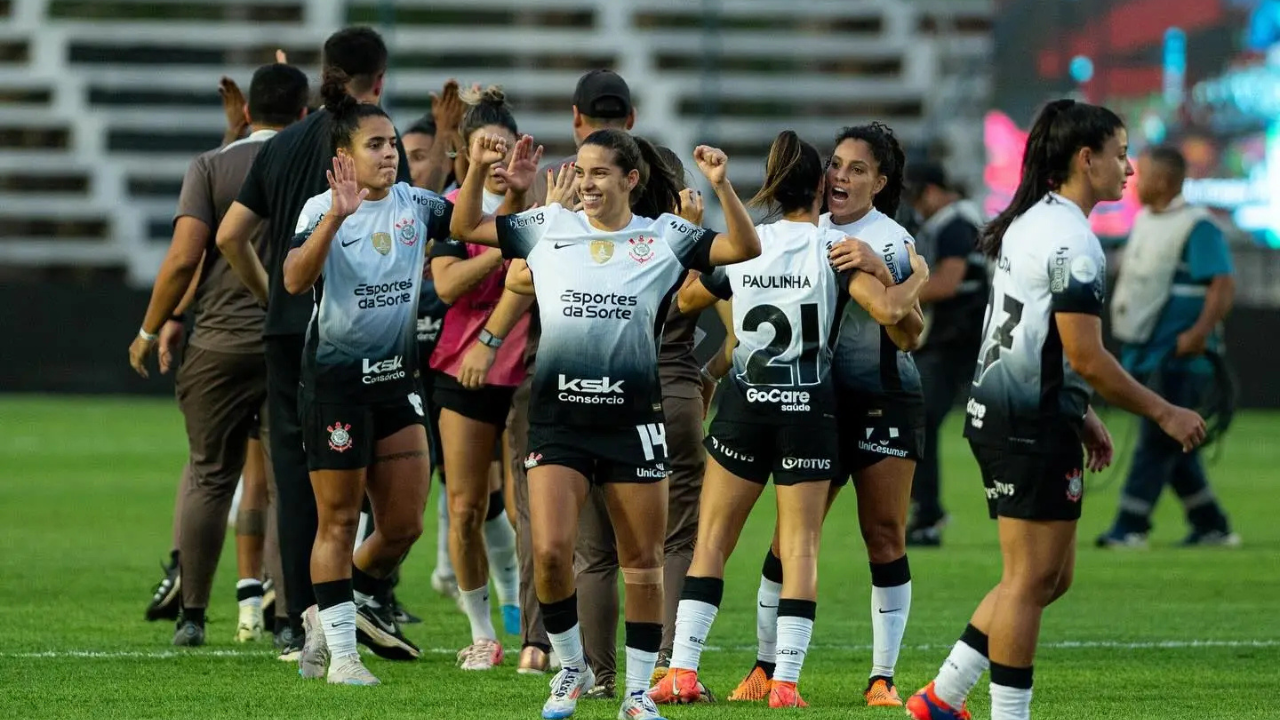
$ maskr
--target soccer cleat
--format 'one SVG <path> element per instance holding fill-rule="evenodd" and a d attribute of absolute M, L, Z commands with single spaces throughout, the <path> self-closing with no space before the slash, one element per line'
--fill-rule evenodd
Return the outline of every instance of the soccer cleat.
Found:
<path fill-rule="evenodd" d="M 656 686 L 669 671 L 670 659 L 670 652 L 663 650 L 659 654 L 655 668 L 651 676 L 650 687 Z"/>
<path fill-rule="evenodd" d="M 263 608 L 249 605 L 239 607 L 239 616 L 235 639 L 237 643 L 255 642 L 261 639 L 263 634 Z"/>
<path fill-rule="evenodd" d="M 456 577 L 451 575 L 446 576 L 433 571 L 431 578 L 431 585 L 434 590 L 444 597 L 457 601 L 459 597 L 459 590 L 457 584 Z"/>
<path fill-rule="evenodd" d="M 774 709 L 783 708 L 808 708 L 807 704 L 799 694 L 796 683 L 773 680 L 771 684 L 769 698 L 769 707 Z"/>
<path fill-rule="evenodd" d="M 357 607 L 357 641 L 367 646 L 378 656 L 390 660 L 417 660 L 421 654 L 420 649 L 405 637 L 398 627 L 388 607 L 366 604 Z"/>
<path fill-rule="evenodd" d="M 205 645 L 205 630 L 203 626 L 193 621 L 184 620 L 180 620 L 177 624 L 175 633 L 172 642 L 173 646 L 188 647 L 198 647 Z"/>
<path fill-rule="evenodd" d="M 651 698 L 643 690 L 626 695 L 618 714 L 618 720 L 667 720 L 660 715 L 656 706 Z"/>
<path fill-rule="evenodd" d="M 1148 548 L 1148 538 L 1146 533 L 1134 532 L 1122 532 L 1114 529 L 1099 536 L 1095 541 L 1095 547 L 1107 549 L 1131 549 L 1144 550 Z"/>
<path fill-rule="evenodd" d="M 696 702 L 700 700 L 702 687 L 696 671 L 687 669 L 671 668 L 667 674 L 654 686 L 649 689 L 648 695 L 656 704 L 683 704 Z"/>
<path fill-rule="evenodd" d="M 906 545 L 916 547 L 939 547 L 942 543 L 942 531 L 949 521 L 950 517 L 945 515 L 935 521 L 926 523 L 913 520 L 906 529 Z"/>
<path fill-rule="evenodd" d="M 323 629 L 318 614 L 318 608 L 315 604 L 306 609 L 304 616 L 304 623 L 305 641 L 298 657 L 299 675 L 305 679 L 318 679 L 325 676 L 325 671 L 330 659 L 330 655 Z"/>
<path fill-rule="evenodd" d="M 931 681 L 927 686 L 908 698 L 906 705 L 907 715 L 915 720 L 971 720 L 971 715 L 964 706 L 957 710 L 938 698 L 934 691 L 935 683 Z"/>
<path fill-rule="evenodd" d="M 739 684 L 728 697 L 728 701 L 733 702 L 737 701 L 756 702 L 768 699 L 771 687 L 771 681 L 767 676 L 763 668 L 756 665 L 751 671 Z"/>
<path fill-rule="evenodd" d="M 584 692 L 595 684 L 594 672 L 587 666 L 581 670 L 574 668 L 563 668 L 549 683 L 551 693 L 542 710 L 543 720 L 561 720 L 572 716 L 576 708 L 577 701 Z"/>
<path fill-rule="evenodd" d="M 503 624 L 503 628 L 506 634 L 513 635 L 521 635 L 521 613 L 518 605 L 512 604 L 505 604 L 501 606 L 501 612 Z"/>
<path fill-rule="evenodd" d="M 610 700 L 616 698 L 616 687 L 615 683 L 611 678 L 602 682 L 598 682 L 591 688 L 583 694 L 582 699 L 589 700 Z"/>
<path fill-rule="evenodd" d="M 1183 540 L 1178 543 L 1178 547 L 1222 547 L 1235 548 L 1241 546 L 1242 540 L 1239 535 L 1233 532 L 1221 530 L 1205 530 L 1193 529 Z"/>
<path fill-rule="evenodd" d="M 423 620 L 411 612 L 400 603 L 393 593 L 389 599 L 389 605 L 392 609 L 392 615 L 397 624 L 420 624 Z"/>
<path fill-rule="evenodd" d="M 160 563 L 164 574 L 153 591 L 153 596 L 146 609 L 145 615 L 146 621 L 167 620 L 177 620 L 180 612 L 180 598 L 181 582 L 178 559 L 178 553 L 174 550 L 169 564 Z"/>
<path fill-rule="evenodd" d="M 357 652 L 334 659 L 327 673 L 327 683 L 332 684 L 337 684 L 363 686 L 376 686 L 382 683 L 366 669 Z"/>
<path fill-rule="evenodd" d="M 504 657 L 504 652 L 501 644 L 494 640 L 482 639 L 459 651 L 457 655 L 457 663 L 462 670 L 473 671 L 489 670 L 498 665 L 502 664 Z"/>
<path fill-rule="evenodd" d="M 285 620 L 281 619 L 281 630 L 274 635 L 274 644 L 279 653 L 277 660 L 285 662 L 297 662 L 303 649 L 303 638 L 301 633 L 295 633 Z"/>
<path fill-rule="evenodd" d="M 546 673 L 550 666 L 550 660 L 548 654 L 537 646 L 527 645 L 520 652 L 516 673 L 524 675 L 541 675 Z"/>
<path fill-rule="evenodd" d="M 893 683 L 892 678 L 881 676 L 870 677 L 867 689 L 863 693 L 869 707 L 902 707 L 903 703 Z"/>

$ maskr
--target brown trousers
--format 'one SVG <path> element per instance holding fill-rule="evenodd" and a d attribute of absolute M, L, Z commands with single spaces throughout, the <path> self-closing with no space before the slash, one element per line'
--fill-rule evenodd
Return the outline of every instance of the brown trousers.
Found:
<path fill-rule="evenodd" d="M 550 643 L 542 621 L 541 611 L 536 594 L 529 506 L 528 482 L 524 460 L 527 454 L 529 422 L 528 414 L 532 381 L 532 371 L 515 392 L 507 424 L 507 436 L 510 444 L 514 491 L 516 508 L 517 555 L 520 567 L 519 575 L 522 646 L 537 646 L 544 651 L 550 652 Z"/>
<path fill-rule="evenodd" d="M 265 413 L 266 385 L 265 361 L 262 354 L 225 353 L 189 346 L 177 373 L 176 396 L 185 420 L 189 443 L 189 460 L 184 470 L 179 543 L 183 607 L 207 608 L 213 580 L 225 539 L 228 511 L 245 462 L 247 442 L 256 412 Z"/>
<path fill-rule="evenodd" d="M 664 571 L 664 623 L 662 649 L 669 657 L 673 644 L 675 616 L 684 579 L 691 564 L 696 539 L 700 492 L 705 468 L 705 453 L 703 447 L 703 409 L 700 384 L 683 382 L 664 385 L 663 406 L 670 465 L 668 515 Z M 619 613 L 618 564 L 615 538 L 601 487 L 593 485 L 581 515 L 575 558 L 575 567 L 579 617 L 587 660 L 596 675 L 597 683 L 612 683 L 616 675 L 617 635 Z"/>

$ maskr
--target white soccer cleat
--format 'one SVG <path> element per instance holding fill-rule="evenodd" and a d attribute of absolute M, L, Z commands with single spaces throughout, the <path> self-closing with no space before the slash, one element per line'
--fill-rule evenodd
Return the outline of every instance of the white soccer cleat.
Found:
<path fill-rule="evenodd" d="M 327 675 L 327 683 L 334 684 L 365 686 L 376 686 L 382 683 L 365 667 L 358 653 L 353 653 L 339 658 L 334 658 Z"/>
<path fill-rule="evenodd" d="M 571 717 L 575 711 L 577 702 L 581 695 L 596 684 L 594 672 L 588 666 L 581 670 L 574 668 L 563 668 L 550 682 L 551 693 L 542 710 L 543 720 L 561 720 Z"/>
<path fill-rule="evenodd" d="M 433 572 L 431 576 L 431 585 L 433 589 L 441 595 L 454 601 L 458 602 L 460 594 L 455 576 L 447 576 Z"/>
<path fill-rule="evenodd" d="M 457 658 L 460 669 L 470 671 L 479 671 L 490 670 L 504 661 L 504 651 L 502 645 L 495 640 L 482 639 L 459 651 Z"/>
<path fill-rule="evenodd" d="M 263 608 L 250 605 L 239 607 L 239 618 L 235 638 L 236 643 L 258 642 L 263 636 Z"/>
<path fill-rule="evenodd" d="M 319 619 L 317 606 L 311 605 L 304 614 L 304 624 L 305 640 L 302 651 L 298 659 L 300 676 L 306 679 L 317 679 L 325 677 L 326 667 L 329 663 L 330 655 L 322 625 Z"/>
<path fill-rule="evenodd" d="M 635 693 L 631 693 L 626 696 L 618 713 L 618 720 L 666 720 L 659 712 L 653 700 L 643 690 Z"/>

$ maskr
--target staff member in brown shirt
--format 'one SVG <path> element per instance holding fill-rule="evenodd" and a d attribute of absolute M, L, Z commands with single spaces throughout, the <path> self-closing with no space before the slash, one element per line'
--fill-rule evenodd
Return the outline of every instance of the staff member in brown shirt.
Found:
<path fill-rule="evenodd" d="M 250 88 L 248 110 L 252 133 L 246 138 L 195 158 L 183 181 L 170 249 L 160 270 L 142 326 L 129 351 L 131 366 L 147 378 L 146 358 L 159 348 L 162 373 L 168 370 L 173 348 L 156 346 L 163 325 L 170 321 L 197 272 L 201 273 L 193 304 L 196 309 L 194 329 L 176 379 L 176 395 L 186 421 L 190 451 L 181 503 L 179 551 L 183 613 L 173 640 L 174 645 L 196 646 L 204 644 L 204 617 L 225 534 L 229 507 L 244 464 L 247 439 L 256 414 L 264 411 L 267 378 L 261 337 L 265 313 L 252 294 L 232 272 L 214 244 L 217 228 L 235 198 L 263 143 L 281 129 L 305 116 L 309 87 L 304 73 L 290 65 L 272 64 L 256 70 Z M 260 252 L 266 252 L 261 232 L 253 239 Z"/>

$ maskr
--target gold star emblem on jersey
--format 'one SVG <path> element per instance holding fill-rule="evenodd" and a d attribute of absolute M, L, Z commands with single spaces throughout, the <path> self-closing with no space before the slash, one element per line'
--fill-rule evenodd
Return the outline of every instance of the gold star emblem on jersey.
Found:
<path fill-rule="evenodd" d="M 612 258 L 614 251 L 614 244 L 607 240 L 593 240 L 589 246 L 590 254 L 593 260 L 599 264 L 605 264 Z"/>
<path fill-rule="evenodd" d="M 392 247 L 392 239 L 390 234 L 385 232 L 377 232 L 372 235 L 371 239 L 374 249 L 382 255 L 387 255 L 390 251 Z"/>

